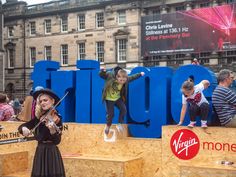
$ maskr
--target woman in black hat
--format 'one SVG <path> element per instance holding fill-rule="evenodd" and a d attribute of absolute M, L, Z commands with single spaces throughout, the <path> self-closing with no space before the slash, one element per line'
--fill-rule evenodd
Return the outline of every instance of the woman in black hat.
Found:
<path fill-rule="evenodd" d="M 38 142 L 38 145 L 35 154 L 33 163 L 33 167 L 31 177 L 65 177 L 65 172 L 63 163 L 61 155 L 59 150 L 57 146 L 60 143 L 61 139 L 62 124 L 61 117 L 55 110 L 52 110 L 53 106 L 57 104 L 60 100 L 58 96 L 49 89 L 41 89 L 43 90 L 36 91 L 33 95 L 34 99 L 37 99 L 36 109 L 35 112 L 36 118 L 31 120 L 28 122 L 21 125 L 18 129 L 21 134 L 26 137 L 33 133 L 35 138 Z M 36 125 L 42 120 L 38 127 Z"/>

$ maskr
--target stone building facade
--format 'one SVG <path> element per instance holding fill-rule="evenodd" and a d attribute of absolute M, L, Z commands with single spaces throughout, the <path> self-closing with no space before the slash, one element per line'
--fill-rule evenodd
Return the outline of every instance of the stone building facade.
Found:
<path fill-rule="evenodd" d="M 25 2 L 16 0 L 8 0 L 2 6 L 1 11 L 4 15 L 3 45 L 5 62 L 4 67 L 5 82 L 3 87 L 10 97 L 14 97 L 23 98 L 29 91 L 32 86 L 30 75 L 33 69 L 34 63 L 40 60 L 51 60 L 60 62 L 61 69 L 76 69 L 76 60 L 88 59 L 97 60 L 103 65 L 109 68 L 118 64 L 123 67 L 130 68 L 141 65 L 148 66 L 158 65 L 163 66 L 172 66 L 177 67 L 191 62 L 192 54 L 183 54 L 151 57 L 144 60 L 141 54 L 141 16 L 150 15 L 161 13 L 170 13 L 179 10 L 188 10 L 194 8 L 219 5 L 233 2 L 233 0 L 148 0 L 62 0 L 28 6 Z M 222 54 L 214 53 L 199 53 L 194 55 L 201 59 L 207 66 L 213 66 L 217 71 L 218 64 L 225 65 L 236 62 L 236 51 L 231 51 L 232 55 L 231 60 L 228 59 L 227 52 Z"/>

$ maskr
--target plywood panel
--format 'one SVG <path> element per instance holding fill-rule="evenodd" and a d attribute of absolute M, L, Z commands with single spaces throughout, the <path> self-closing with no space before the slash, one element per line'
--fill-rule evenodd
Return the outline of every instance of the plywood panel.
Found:
<path fill-rule="evenodd" d="M 204 177 L 208 176 L 221 177 L 231 177 L 236 176 L 236 171 L 235 167 L 229 166 L 220 166 L 214 165 L 210 167 L 204 166 L 200 166 L 200 165 L 198 166 L 181 166 L 180 169 L 181 169 L 180 176 L 183 177 Z"/>
<path fill-rule="evenodd" d="M 182 160 L 175 156 L 172 152 L 170 146 L 170 141 L 173 134 L 178 130 L 185 129 L 189 129 L 186 127 L 168 126 L 163 126 L 162 147 L 162 173 L 164 177 L 176 177 L 183 176 L 185 172 L 190 174 L 185 174 L 191 176 L 191 170 L 182 172 L 181 171 L 180 167 L 184 165 L 193 166 L 199 166 L 200 169 L 194 169 L 192 175 L 193 177 L 198 176 L 195 172 L 203 170 L 202 167 L 207 167 L 206 174 L 211 170 L 211 167 L 215 165 L 217 161 L 225 160 L 230 161 L 236 162 L 236 144 L 235 140 L 236 130 L 235 128 L 215 127 L 210 127 L 205 130 L 200 127 L 195 127 L 189 130 L 193 131 L 199 139 L 200 143 L 200 148 L 198 154 L 193 158 L 189 160 Z M 231 148 L 226 148 L 224 149 L 219 147 L 229 144 Z M 219 169 L 216 170 L 222 171 L 223 174 L 225 174 L 225 168 Z M 206 144 L 210 143 L 209 148 Z"/>
<path fill-rule="evenodd" d="M 62 137 L 62 141 L 59 147 L 62 154 L 67 155 L 79 154 L 85 156 L 95 156 L 101 158 L 109 158 L 115 160 L 122 158 L 142 158 L 142 168 L 140 177 L 157 177 L 161 176 L 160 170 L 161 164 L 161 139 L 149 139 L 135 138 L 127 137 L 128 133 L 126 128 L 124 135 L 118 134 L 118 138 L 116 142 L 112 143 L 104 142 L 103 134 L 105 125 L 99 124 L 87 124 L 69 123 L 65 123 Z M 29 165 L 29 172 L 32 167 L 32 162 L 35 150 L 37 143 L 36 141 L 31 141 L 29 142 L 25 142 L 2 145 L 0 145 L 0 152 L 6 153 L 22 151 L 28 151 Z M 1 133 L 0 131 L 0 141 L 13 138 L 17 138 L 21 137 L 17 132 L 17 128 L 22 123 L 18 122 L 4 122 L 0 123 L 5 127 Z M 130 169 L 139 169 L 141 165 L 133 165 L 136 163 L 127 163 L 125 168 L 127 175 L 134 176 L 136 170 L 127 170 Z M 115 129 L 115 125 L 111 128 Z M 65 165 L 68 162 L 64 161 Z"/>
<path fill-rule="evenodd" d="M 110 176 L 119 177 L 141 177 L 142 165 L 142 159 L 140 158 L 131 159 L 123 158 L 114 158 L 116 159 L 102 157 L 92 156 L 86 155 L 88 156 L 83 156 L 65 157 L 63 158 L 65 165 L 66 172 L 67 176 L 76 177 L 112 177 Z"/>
<path fill-rule="evenodd" d="M 141 157 L 143 160 L 143 164 L 142 177 L 152 177 L 160 170 L 161 164 L 161 139 L 136 138 L 126 137 L 127 136 L 119 137 L 116 142 L 112 143 L 105 142 L 103 138 L 104 129 L 104 125 L 100 124 L 82 124 L 70 123 L 66 124 L 67 128 L 63 133 L 62 143 L 59 145 L 62 154 L 92 154 L 101 157 L 106 157 L 115 159 L 121 157 Z M 114 130 L 116 128 L 113 126 Z"/>
<path fill-rule="evenodd" d="M 1 144 L 0 146 L 0 150 L 1 154 L 7 153 L 5 154 L 11 153 L 23 151 L 27 151 L 28 155 L 28 165 L 31 169 L 33 157 L 35 152 L 36 145 L 37 145 L 36 141 L 28 141 L 30 142 L 25 142 L 6 144 Z M 20 138 L 24 138 L 18 133 L 18 126 L 22 124 L 21 122 L 1 122 L 0 124 L 5 128 L 1 131 L 0 132 L 0 139 L 1 143 L 3 141 Z"/>
<path fill-rule="evenodd" d="M 6 153 L 1 153 L 0 156 L 0 164 L 1 162 L 0 170 L 0 176 L 12 173 L 23 170 L 26 170 L 28 167 L 28 152 L 26 151 L 22 152 Z"/>

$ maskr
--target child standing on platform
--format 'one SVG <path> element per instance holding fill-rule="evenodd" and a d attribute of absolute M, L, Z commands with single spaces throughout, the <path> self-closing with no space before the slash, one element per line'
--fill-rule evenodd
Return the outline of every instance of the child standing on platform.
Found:
<path fill-rule="evenodd" d="M 178 125 L 180 125 L 183 123 L 187 108 L 188 106 L 190 118 L 190 125 L 189 123 L 188 127 L 192 128 L 195 126 L 196 122 L 196 116 L 200 116 L 201 118 L 201 127 L 203 128 L 207 128 L 207 118 L 209 110 L 209 104 L 204 95 L 203 94 L 203 90 L 208 88 L 210 84 L 208 80 L 203 80 L 198 84 L 194 86 L 194 83 L 192 79 L 189 79 L 183 83 L 181 89 L 183 94 L 182 95 L 182 107 L 180 117 L 180 121 Z"/>
<path fill-rule="evenodd" d="M 125 105 L 127 93 L 128 83 L 144 75 L 144 72 L 139 73 L 131 76 L 128 76 L 126 71 L 120 67 L 118 66 L 114 68 L 112 72 L 107 72 L 106 69 L 101 69 L 100 73 L 99 74 L 101 78 L 105 79 L 105 84 L 103 90 L 102 96 L 102 100 L 105 101 L 106 109 L 106 123 L 105 134 L 109 134 L 109 131 L 112 124 L 112 122 L 114 115 L 114 107 L 116 106 L 119 110 L 120 111 L 119 116 L 119 121 L 118 119 L 119 124 L 117 126 L 117 130 L 122 133 L 123 129 L 122 124 L 124 120 L 124 116 L 126 115 L 126 105 Z"/>

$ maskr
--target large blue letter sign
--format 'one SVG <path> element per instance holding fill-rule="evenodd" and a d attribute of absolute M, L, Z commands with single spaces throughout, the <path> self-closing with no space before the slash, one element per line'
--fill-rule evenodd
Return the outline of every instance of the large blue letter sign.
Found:
<path fill-rule="evenodd" d="M 208 69 L 202 66 L 190 65 L 186 65 L 179 68 L 174 72 L 171 68 L 165 67 L 153 67 L 149 68 L 141 67 L 136 67 L 131 71 L 131 75 L 140 72 L 145 72 L 144 76 L 131 82 L 128 89 L 127 116 L 124 123 L 128 123 L 130 134 L 135 137 L 140 137 L 155 138 L 161 136 L 161 129 L 162 125 L 171 124 L 179 122 L 179 118 L 182 104 L 181 84 L 191 76 L 194 78 L 195 85 L 197 84 L 202 80 L 208 79 L 211 84 L 209 88 L 204 91 L 204 94 L 210 103 L 211 106 L 211 99 L 212 93 L 216 85 L 216 79 L 215 74 Z M 69 71 L 59 70 L 59 63 L 51 61 L 41 61 L 36 63 L 32 74 L 32 78 L 34 81 L 34 87 L 39 85 L 45 87 L 53 89 L 61 98 L 69 91 L 68 95 L 58 108 L 63 117 L 63 121 L 69 122 L 88 123 L 106 123 L 105 105 L 102 102 L 102 92 L 104 80 L 99 77 L 99 73 L 100 67 L 99 62 L 92 60 L 81 60 L 77 62 L 77 71 Z M 118 110 L 116 109 L 113 123 L 117 123 L 118 119 Z M 185 126 L 189 121 L 189 117 L 187 114 L 184 123 Z M 211 121 L 211 111 L 209 114 L 209 121 Z"/>
<path fill-rule="evenodd" d="M 46 88 L 51 88 L 51 72 L 53 71 L 57 71 L 59 68 L 59 63 L 54 61 L 38 61 L 34 66 L 34 70 L 31 76 L 31 79 L 35 82 L 33 83 L 34 87 L 38 86 L 42 86 Z"/>
<path fill-rule="evenodd" d="M 139 67 L 132 70 L 132 74 L 133 73 L 144 71 L 146 75 L 142 78 L 134 81 L 130 84 L 129 91 L 129 115 L 132 120 L 136 122 L 136 124 L 130 124 L 129 127 L 131 134 L 136 137 L 148 137 L 153 138 L 161 136 L 161 126 L 167 124 L 171 118 L 170 113 L 170 104 L 169 100 L 170 96 L 170 91 L 171 79 L 173 71 L 169 68 L 165 67 L 157 67 L 148 69 Z"/>
<path fill-rule="evenodd" d="M 61 99 L 67 92 L 68 92 L 67 96 L 66 96 L 64 101 L 62 101 L 58 108 L 59 111 L 63 118 L 63 121 L 68 122 L 74 122 L 75 120 L 75 77 L 75 71 L 53 71 L 51 75 L 52 80 L 51 83 L 51 89 L 55 91 Z"/>
<path fill-rule="evenodd" d="M 76 122 L 81 123 L 91 123 L 91 115 L 92 99 L 91 95 L 92 91 L 92 72 L 94 71 L 98 71 L 99 66 L 100 68 L 99 62 L 92 60 L 81 60 L 77 61 L 77 68 L 80 70 L 76 71 Z"/>

